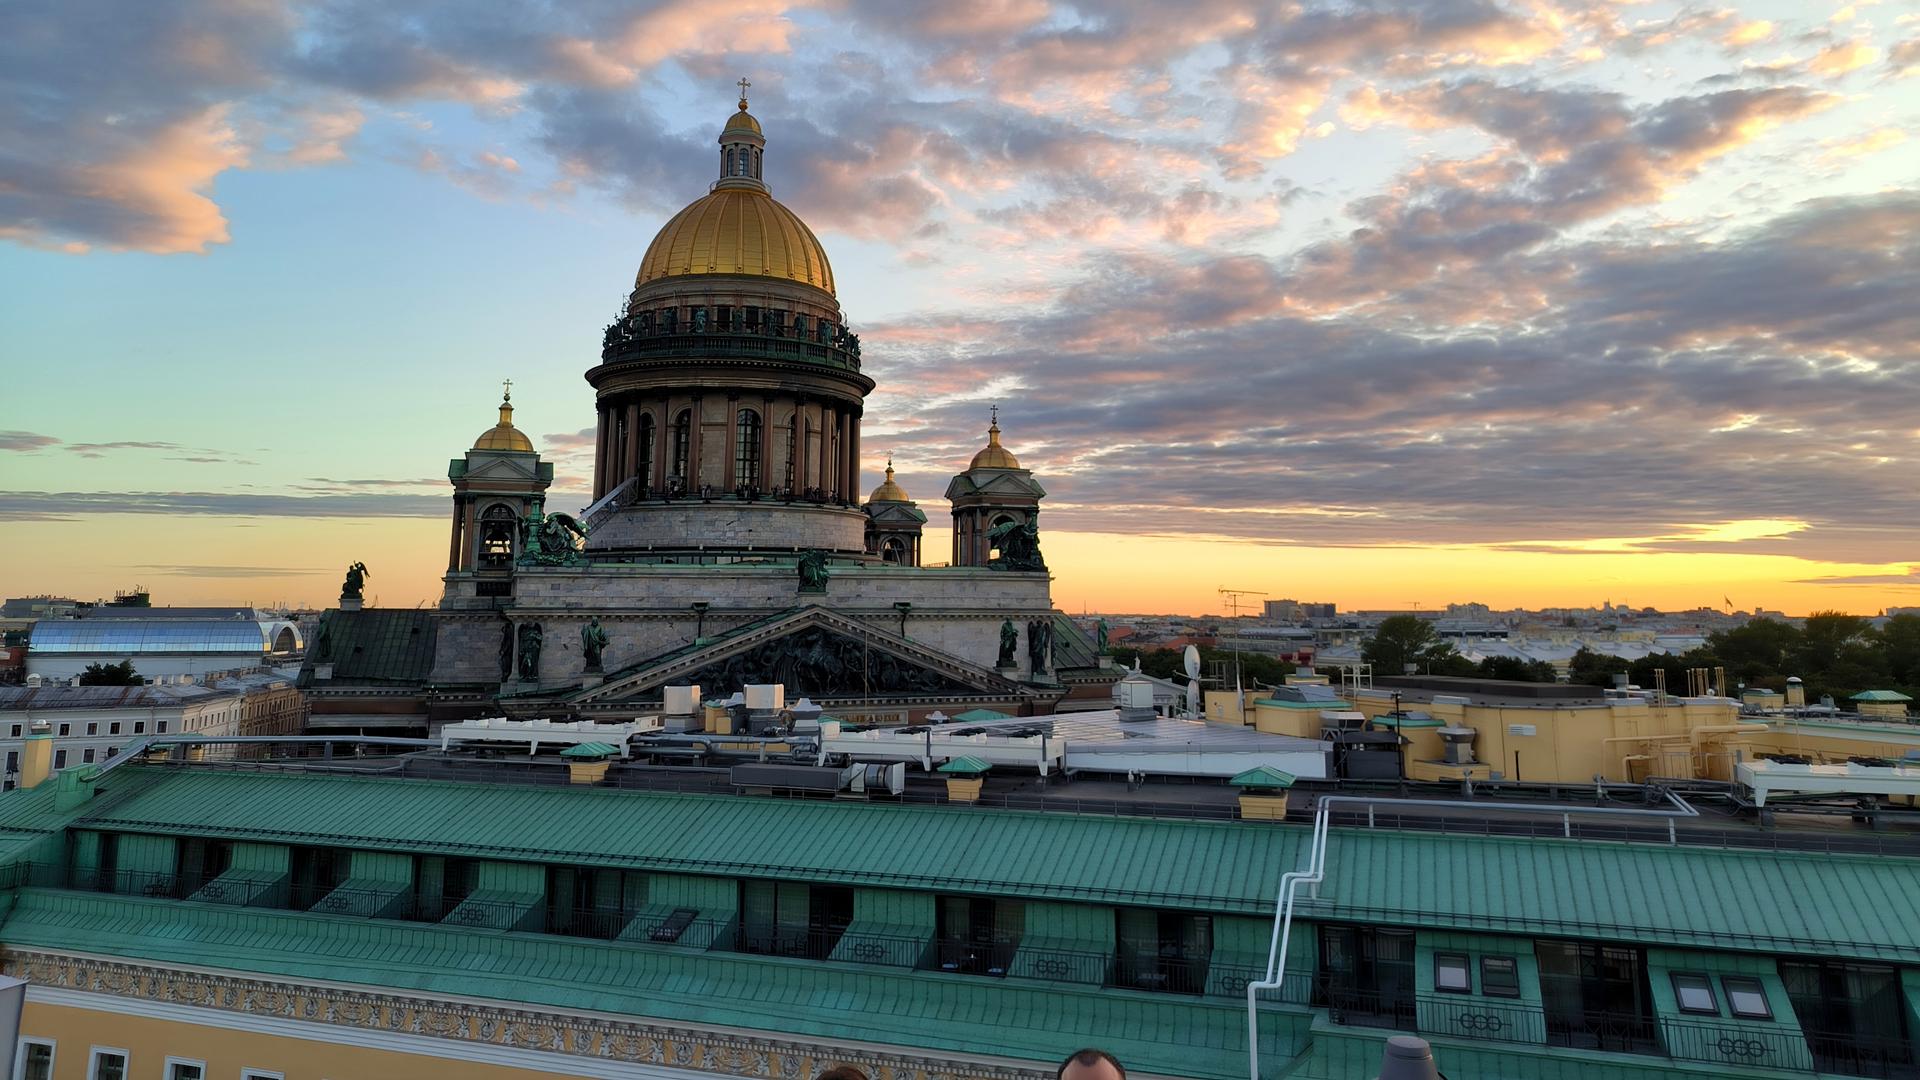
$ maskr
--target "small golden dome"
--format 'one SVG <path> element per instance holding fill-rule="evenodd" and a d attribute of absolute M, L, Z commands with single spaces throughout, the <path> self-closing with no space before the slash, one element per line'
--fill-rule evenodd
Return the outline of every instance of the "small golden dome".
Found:
<path fill-rule="evenodd" d="M 534 448 L 529 438 L 514 426 L 512 420 L 513 411 L 510 401 L 510 394 L 504 394 L 499 410 L 499 419 L 496 425 L 482 432 L 475 442 L 472 449 L 486 451 L 501 451 L 534 452 Z"/>
<path fill-rule="evenodd" d="M 885 471 L 885 478 L 882 484 L 875 488 L 869 498 L 869 502 L 911 502 L 910 497 L 895 480 L 895 471 L 890 459 Z"/>
<path fill-rule="evenodd" d="M 1017 469 L 1021 467 L 1015 456 L 1001 445 L 997 414 L 989 430 L 989 444 L 975 455 L 970 465 L 971 469 L 987 468 L 1008 469 Z"/>
<path fill-rule="evenodd" d="M 728 119 L 721 136 L 723 140 L 728 133 L 744 131 L 757 136 L 764 135 L 759 122 L 746 110 L 746 102 L 742 98 L 739 110 Z"/>
<path fill-rule="evenodd" d="M 769 277 L 811 285 L 833 294 L 833 275 L 821 243 L 798 216 L 763 191 L 741 186 L 718 189 L 687 206 L 664 225 L 647 249 L 636 277 L 636 288 L 664 278 L 716 274 L 739 274 Z"/>

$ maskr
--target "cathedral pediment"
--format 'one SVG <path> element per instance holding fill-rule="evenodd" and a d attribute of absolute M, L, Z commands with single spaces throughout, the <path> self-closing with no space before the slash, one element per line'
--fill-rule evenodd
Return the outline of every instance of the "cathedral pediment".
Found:
<path fill-rule="evenodd" d="M 567 696 L 572 703 L 583 704 L 654 698 L 663 686 L 695 684 L 716 692 L 728 692 L 750 683 L 781 683 L 791 698 L 806 696 L 822 702 L 874 698 L 908 701 L 918 698 L 946 700 L 979 694 L 1005 700 L 1038 698 L 1035 688 L 823 607 L 809 605 L 737 628 L 700 646 L 673 651 L 609 675 L 603 684 Z"/>
<path fill-rule="evenodd" d="M 483 479 L 510 480 L 520 482 L 535 478 L 535 459 L 529 455 L 518 455 L 514 457 L 485 455 L 476 453 L 470 456 L 465 476 L 468 480 Z"/>
<path fill-rule="evenodd" d="M 978 469 L 956 475 L 949 484 L 946 497 L 952 499 L 969 496 L 997 496 L 1027 498 L 1043 498 L 1046 492 L 1027 470 L 1000 470 Z"/>

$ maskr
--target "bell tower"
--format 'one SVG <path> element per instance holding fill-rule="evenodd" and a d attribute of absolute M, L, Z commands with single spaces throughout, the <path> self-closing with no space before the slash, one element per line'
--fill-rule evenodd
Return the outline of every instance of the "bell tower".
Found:
<path fill-rule="evenodd" d="M 890 564 L 914 567 L 921 565 L 921 540 L 926 517 L 895 479 L 895 469 L 889 456 L 884 481 L 872 493 L 864 508 L 868 516 L 867 534 L 867 552 Z"/>
<path fill-rule="evenodd" d="M 447 575 L 472 574 L 477 580 L 478 595 L 510 596 L 513 567 L 522 553 L 521 522 L 539 506 L 553 480 L 553 465 L 541 461 L 529 438 L 514 426 L 509 379 L 504 386 L 497 424 L 483 431 L 463 457 L 450 460 L 448 477 L 453 487 L 453 511 Z"/>
<path fill-rule="evenodd" d="M 993 409 L 987 445 L 974 456 L 968 469 L 952 479 L 945 494 L 952 504 L 953 530 L 953 565 L 1044 571 L 1037 547 L 1037 518 L 1040 501 L 1047 494 L 1029 470 L 1022 468 L 1016 457 L 1001 444 L 996 405 Z M 1009 525 L 1027 527 L 1032 549 L 1014 553 L 995 549 L 994 529 Z"/>

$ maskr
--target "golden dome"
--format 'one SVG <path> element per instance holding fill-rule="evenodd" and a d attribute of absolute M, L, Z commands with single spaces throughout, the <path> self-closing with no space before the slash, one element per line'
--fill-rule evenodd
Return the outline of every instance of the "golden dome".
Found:
<path fill-rule="evenodd" d="M 501 451 L 534 452 L 534 448 L 528 437 L 514 426 L 512 420 L 513 411 L 509 395 L 504 395 L 499 410 L 499 419 L 496 425 L 482 432 L 475 442 L 472 449 L 482 451 Z"/>
<path fill-rule="evenodd" d="M 723 140 L 727 133 L 743 131 L 756 135 L 763 135 L 760 123 L 746 110 L 746 101 L 742 99 L 739 110 L 729 118 L 722 132 Z"/>
<path fill-rule="evenodd" d="M 727 187 L 716 190 L 687 206 L 663 227 L 647 249 L 636 277 L 636 288 L 664 278 L 713 274 L 745 274 L 798 282 L 834 293 L 833 275 L 821 243 L 799 217 L 763 191 L 748 187 Z"/>
<path fill-rule="evenodd" d="M 1013 454 L 1000 444 L 1000 432 L 996 416 L 989 430 L 989 444 L 975 455 L 970 465 L 971 469 L 987 468 L 1008 469 L 1017 469 L 1021 467 Z"/>
<path fill-rule="evenodd" d="M 895 471 L 890 459 L 885 471 L 885 478 L 882 484 L 875 488 L 869 498 L 869 502 L 911 502 L 909 496 L 895 480 Z"/>

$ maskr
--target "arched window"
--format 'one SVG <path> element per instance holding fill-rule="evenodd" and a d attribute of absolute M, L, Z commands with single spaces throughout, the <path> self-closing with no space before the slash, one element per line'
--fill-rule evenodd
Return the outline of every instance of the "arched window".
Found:
<path fill-rule="evenodd" d="M 655 452 L 655 425 L 651 413 L 643 413 L 640 418 L 638 434 L 638 479 L 637 487 L 643 490 L 650 487 L 653 483 Z"/>
<path fill-rule="evenodd" d="M 758 491 L 761 481 L 761 444 L 762 422 L 758 413 L 751 409 L 740 409 L 736 417 L 736 438 L 734 471 L 736 486 Z"/>
<path fill-rule="evenodd" d="M 905 562 L 906 554 L 906 546 L 900 537 L 888 537 L 882 543 L 881 554 L 883 561 L 892 564 L 900 564 Z"/>
<path fill-rule="evenodd" d="M 684 491 L 688 486 L 688 472 L 692 417 L 691 410 L 682 410 L 677 416 L 674 422 L 672 436 L 673 441 L 670 467 L 669 484 Z"/>
<path fill-rule="evenodd" d="M 518 528 L 518 516 L 512 508 L 503 504 L 495 504 L 485 509 L 480 520 L 480 566 L 484 569 L 506 569 L 512 565 Z"/>
<path fill-rule="evenodd" d="M 1014 519 L 1010 515 L 1000 514 L 994 517 L 988 525 L 981 539 L 982 544 L 987 550 L 987 557 L 989 561 L 1000 558 L 1002 553 L 998 547 L 993 546 L 992 532 L 1001 525 L 1013 523 Z"/>
<path fill-rule="evenodd" d="M 723 175 L 732 175 L 735 167 L 735 152 L 730 148 L 725 151 L 725 166 L 723 171 Z"/>

